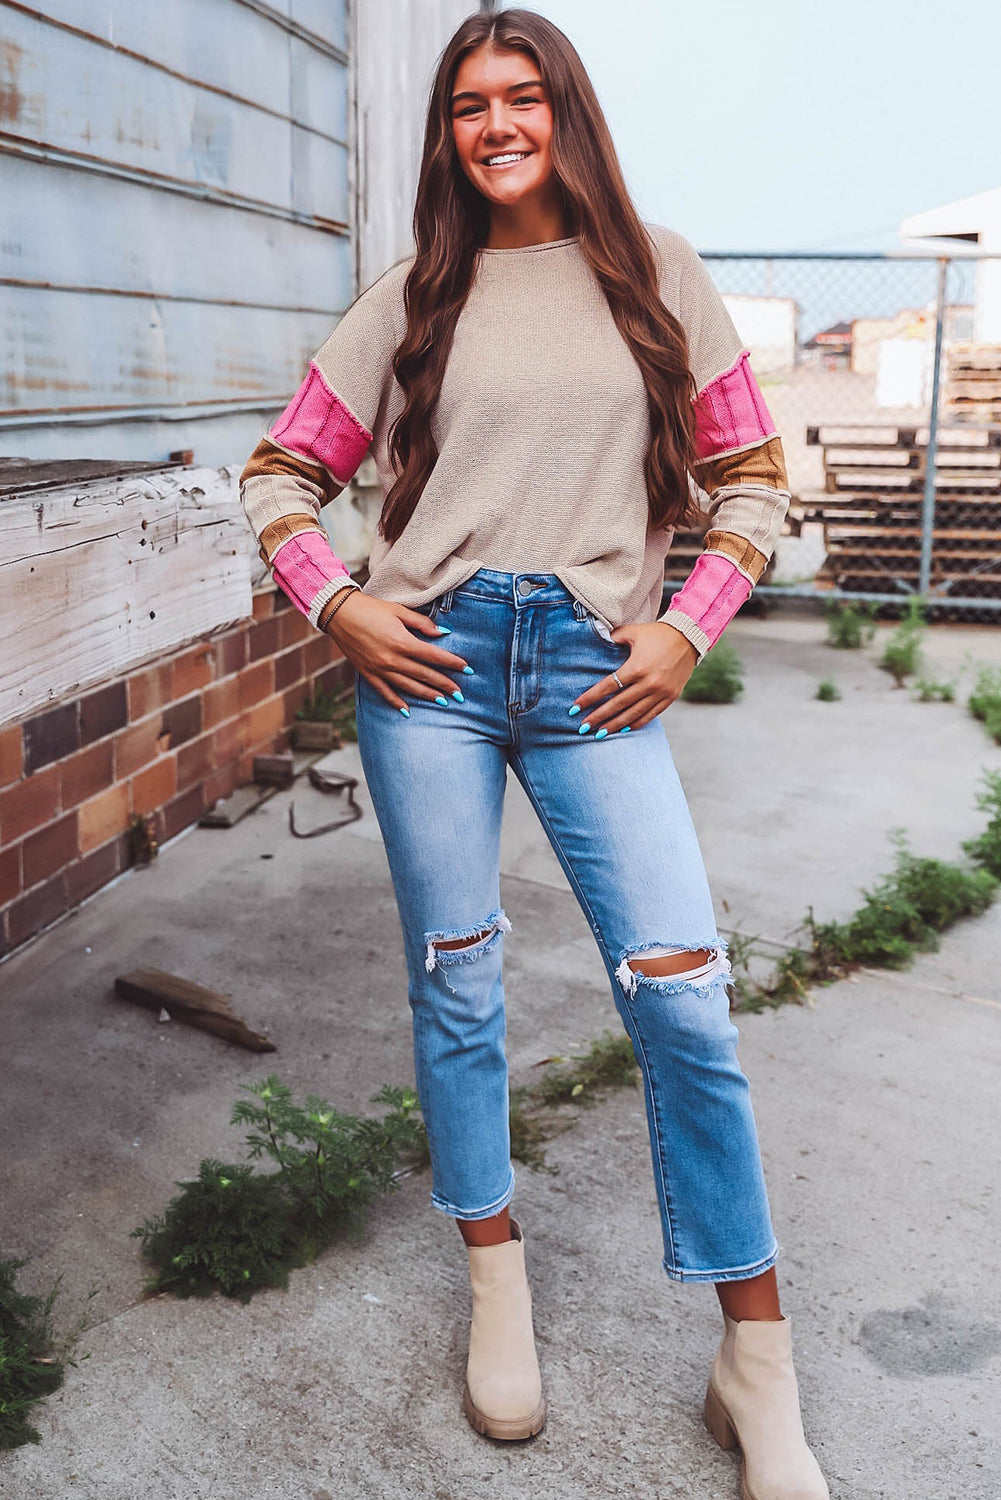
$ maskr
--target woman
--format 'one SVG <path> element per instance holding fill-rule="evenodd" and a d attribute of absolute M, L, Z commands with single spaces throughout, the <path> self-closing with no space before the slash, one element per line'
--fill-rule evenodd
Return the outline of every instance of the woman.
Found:
<path fill-rule="evenodd" d="M 418 1090 L 431 1146 L 433 1204 L 457 1220 L 467 1248 L 473 1306 L 464 1404 L 470 1422 L 492 1438 L 525 1438 L 541 1430 L 545 1416 L 520 1227 L 508 1215 L 512 1195 L 501 949 L 509 924 L 498 899 L 499 826 L 507 766 L 525 786 L 593 930 L 642 1071 L 668 1276 L 716 1284 L 725 1324 L 706 1394 L 706 1422 L 721 1445 L 743 1447 L 745 1495 L 757 1500 L 818 1500 L 829 1492 L 803 1436 L 788 1325 L 778 1306 L 773 1233 L 747 1082 L 738 1064 L 726 990 L 730 969 L 684 793 L 659 719 L 765 569 L 789 503 L 781 447 L 736 331 L 700 259 L 682 235 L 638 220 L 589 78 L 566 36 L 540 15 L 513 9 L 464 21 L 442 55 L 432 89 L 414 219 L 417 253 L 394 265 L 358 298 L 314 357 L 300 390 L 245 466 L 241 495 L 263 557 L 295 604 L 335 640 L 357 671 L 358 742 L 392 872 L 408 964 Z M 331 550 L 317 513 L 348 481 L 371 448 L 386 496 L 366 584 L 360 590 Z M 665 560 L 675 526 L 692 518 L 692 474 L 709 497 L 712 525 L 691 576 L 659 617 Z"/>

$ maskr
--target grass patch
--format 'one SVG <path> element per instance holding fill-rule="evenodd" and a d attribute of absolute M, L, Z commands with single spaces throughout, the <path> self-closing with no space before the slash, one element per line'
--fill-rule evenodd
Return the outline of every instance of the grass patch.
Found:
<path fill-rule="evenodd" d="M 68 1333 L 57 1339 L 53 1326 L 53 1306 L 60 1290 L 60 1276 L 45 1297 L 21 1293 L 16 1286 L 17 1274 L 28 1262 L 27 1258 L 0 1259 L 0 1451 L 41 1442 L 41 1434 L 32 1424 L 33 1409 L 46 1397 L 62 1385 L 67 1365 L 78 1366 L 71 1353 L 87 1323 L 86 1312 Z M 88 1296 L 96 1295 L 95 1287 Z"/>
<path fill-rule="evenodd" d="M 835 681 L 831 678 L 827 678 L 822 680 L 818 686 L 815 696 L 819 701 L 837 701 L 841 699 L 842 695 Z"/>
<path fill-rule="evenodd" d="M 714 646 L 693 669 L 682 690 L 681 697 L 689 702 L 728 703 L 735 701 L 743 690 L 743 663 L 735 648 L 726 641 L 718 641 Z"/>
<path fill-rule="evenodd" d="M 872 641 L 876 629 L 875 616 L 878 607 L 876 603 L 830 600 L 824 600 L 824 612 L 827 625 L 826 643 L 838 649 L 859 649 Z"/>

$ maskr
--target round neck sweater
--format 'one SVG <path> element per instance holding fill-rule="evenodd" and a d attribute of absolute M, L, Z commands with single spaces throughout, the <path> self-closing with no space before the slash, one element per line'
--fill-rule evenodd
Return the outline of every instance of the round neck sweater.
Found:
<path fill-rule="evenodd" d="M 394 544 L 375 534 L 365 591 L 418 609 L 481 569 L 552 573 L 607 627 L 662 617 L 681 628 L 702 655 L 710 643 L 704 623 L 660 615 L 665 560 L 674 532 L 649 528 L 644 463 L 650 428 L 645 384 L 576 236 L 535 245 L 480 249 L 467 301 L 459 316 L 431 428 L 439 457 L 403 535 Z M 406 328 L 403 287 L 414 257 L 397 262 L 358 297 L 314 356 L 303 384 L 244 470 L 240 494 L 264 556 L 277 569 L 277 551 L 304 529 L 319 527 L 318 509 L 351 478 L 366 452 L 373 456 L 384 496 L 394 481 L 388 435 L 404 401 L 390 364 Z M 715 286 L 688 240 L 668 229 L 647 225 L 658 257 L 660 295 L 687 332 L 691 365 L 707 420 L 706 462 L 769 447 L 771 464 L 747 482 L 730 467 L 717 508 L 731 502 L 716 530 L 735 539 L 720 550 L 750 589 L 771 552 L 788 504 L 780 442 L 749 369 L 746 351 Z M 342 565 L 310 597 L 313 621 L 347 577 Z"/>

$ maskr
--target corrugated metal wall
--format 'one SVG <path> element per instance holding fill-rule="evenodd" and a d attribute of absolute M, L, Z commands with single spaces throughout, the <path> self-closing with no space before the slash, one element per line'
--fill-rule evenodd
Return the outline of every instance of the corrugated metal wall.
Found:
<path fill-rule="evenodd" d="M 301 377 L 303 353 L 317 346 L 353 294 L 349 166 L 349 69 L 346 0 L 48 0 L 43 8 L 0 0 L 0 340 L 4 383 L 0 408 L 0 455 L 163 458 L 172 450 L 192 447 L 199 462 L 225 463 L 249 451 L 271 411 L 283 405 Z"/>
<path fill-rule="evenodd" d="M 40 6 L 0 1 L 0 454 L 66 459 L 92 457 L 162 460 L 175 450 L 193 449 L 196 463 L 240 462 L 302 378 L 306 360 L 356 293 L 411 246 L 410 222 L 430 73 L 450 33 L 476 5 L 450 0 L 53 0 Z"/>

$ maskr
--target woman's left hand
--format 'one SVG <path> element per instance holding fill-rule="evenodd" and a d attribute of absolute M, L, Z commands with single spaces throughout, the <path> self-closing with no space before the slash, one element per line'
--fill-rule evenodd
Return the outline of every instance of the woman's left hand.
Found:
<path fill-rule="evenodd" d="M 627 727 L 634 731 L 647 725 L 679 697 L 698 659 L 696 649 L 678 629 L 663 622 L 624 624 L 610 633 L 613 641 L 631 646 L 630 654 L 617 673 L 622 685 L 621 690 L 612 675 L 603 678 L 574 701 L 580 710 L 581 731 L 587 725 L 591 734 L 603 728 L 610 734 Z"/>

